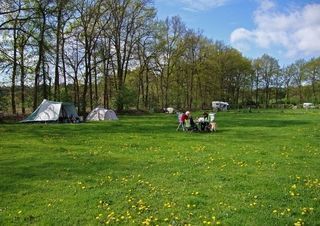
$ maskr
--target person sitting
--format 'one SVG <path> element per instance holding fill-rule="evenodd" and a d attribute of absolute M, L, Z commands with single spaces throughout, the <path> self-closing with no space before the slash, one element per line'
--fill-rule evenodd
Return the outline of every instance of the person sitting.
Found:
<path fill-rule="evenodd" d="M 190 126 L 190 130 L 195 131 L 199 131 L 199 129 L 197 125 L 194 121 L 191 115 L 189 115 Z"/>
<path fill-rule="evenodd" d="M 204 112 L 203 115 L 203 119 L 200 123 L 200 130 L 202 131 L 206 131 L 208 127 L 209 123 L 209 116 L 207 112 Z"/>

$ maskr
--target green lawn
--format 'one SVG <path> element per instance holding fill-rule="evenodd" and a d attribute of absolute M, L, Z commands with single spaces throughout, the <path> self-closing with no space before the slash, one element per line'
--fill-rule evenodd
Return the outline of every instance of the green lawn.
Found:
<path fill-rule="evenodd" d="M 154 114 L 142 116 L 120 116 L 120 121 L 76 124 L 0 124 L 0 225 L 97 225 L 102 224 L 125 225 L 201 225 L 209 224 L 238 225 L 320 225 L 320 111 L 285 111 L 275 110 L 249 113 L 243 112 L 225 112 L 217 114 L 218 132 L 211 133 L 176 132 L 177 120 L 176 115 Z"/>

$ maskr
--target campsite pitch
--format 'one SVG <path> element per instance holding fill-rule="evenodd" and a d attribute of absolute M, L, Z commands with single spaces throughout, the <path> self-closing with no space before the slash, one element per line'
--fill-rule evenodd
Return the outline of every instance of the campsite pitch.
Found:
<path fill-rule="evenodd" d="M 320 225 L 320 138 L 320 112 L 316 110 L 281 111 L 247 112 L 219 112 L 216 117 L 219 130 L 215 133 L 176 132 L 177 116 L 168 114 L 156 114 L 141 116 L 120 115 L 118 121 L 95 122 L 75 124 L 0 124 L 0 225 L 97 225 L 101 224 L 124 225 L 302 225 Z"/>

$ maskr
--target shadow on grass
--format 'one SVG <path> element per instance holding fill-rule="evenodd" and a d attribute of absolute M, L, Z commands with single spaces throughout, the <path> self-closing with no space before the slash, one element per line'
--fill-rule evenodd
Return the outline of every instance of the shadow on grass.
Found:
<path fill-rule="evenodd" d="M 0 169 L 1 176 L 0 191 L 3 194 L 13 194 L 27 191 L 32 192 L 33 187 L 48 189 L 51 189 L 45 187 L 46 182 L 62 183 L 63 184 L 68 183 L 72 184 L 79 180 L 92 179 L 98 180 L 109 175 L 124 175 L 129 172 L 143 168 L 147 164 L 141 161 L 135 162 L 128 158 L 119 158 L 111 156 L 107 156 L 103 153 L 100 155 L 92 156 L 88 151 L 80 153 L 73 151 L 72 155 L 65 153 L 56 153 L 52 148 L 47 154 L 39 155 L 36 153 L 32 153 L 32 157 L 6 160 L 2 162 Z"/>
<path fill-rule="evenodd" d="M 248 127 L 288 127 L 306 125 L 311 123 L 305 120 L 282 120 L 262 119 L 255 119 L 249 118 L 251 119 L 242 119 L 240 120 L 238 119 L 234 121 L 228 120 L 228 122 L 224 123 L 224 126 L 231 127 L 235 126 Z"/>

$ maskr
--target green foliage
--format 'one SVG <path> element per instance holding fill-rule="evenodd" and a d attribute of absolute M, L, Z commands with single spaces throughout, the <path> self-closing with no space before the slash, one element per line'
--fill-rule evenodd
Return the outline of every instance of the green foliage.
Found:
<path fill-rule="evenodd" d="M 4 93 L 5 92 L 0 89 L 0 112 L 3 112 L 7 111 L 9 104 L 8 97 L 9 96 L 4 94 Z"/>
<path fill-rule="evenodd" d="M 217 116 L 218 129 L 217 133 L 188 133 L 175 131 L 177 124 L 176 115 L 162 114 L 153 114 L 146 116 L 120 116 L 120 121 L 76 124 L 21 124 L 1 125 L 0 156 L 0 225 L 25 225 L 29 224 L 42 225 L 90 225 L 101 224 L 124 225 L 198 225 L 211 224 L 234 225 L 292 225 L 297 224 L 318 225 L 320 212 L 319 144 L 319 111 L 252 111 L 252 113 L 234 112 L 219 112 Z"/>
<path fill-rule="evenodd" d="M 124 106 L 125 109 L 129 109 L 130 107 L 134 107 L 136 103 L 135 101 L 137 96 L 136 92 L 135 91 L 130 89 L 126 87 L 124 87 L 123 90 L 119 90 L 117 96 L 116 102 L 116 106 Z"/>

